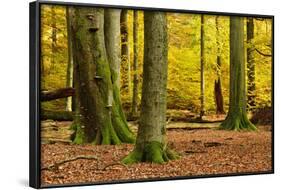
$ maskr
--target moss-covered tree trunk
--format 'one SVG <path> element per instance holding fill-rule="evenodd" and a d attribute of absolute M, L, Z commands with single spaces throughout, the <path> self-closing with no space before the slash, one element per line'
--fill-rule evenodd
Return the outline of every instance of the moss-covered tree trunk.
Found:
<path fill-rule="evenodd" d="M 222 93 L 221 76 L 221 47 L 220 43 L 219 26 L 219 16 L 216 16 L 215 20 L 216 22 L 216 36 L 217 54 L 217 62 L 216 66 L 217 78 L 215 79 L 214 88 L 215 99 L 216 107 L 216 112 L 217 114 L 221 114 L 224 113 L 223 97 Z"/>
<path fill-rule="evenodd" d="M 204 64 L 205 59 L 204 46 L 205 46 L 204 37 L 205 36 L 204 32 L 204 16 L 202 13 L 201 18 L 201 29 L 200 36 L 201 34 L 200 41 L 200 101 L 201 105 L 200 110 L 200 118 L 202 119 L 203 116 L 205 111 L 205 92 L 204 75 L 204 68 L 205 62 Z"/>
<path fill-rule="evenodd" d="M 247 99 L 249 110 L 252 110 L 256 105 L 256 95 L 255 76 L 255 65 L 254 54 L 255 50 L 253 42 L 254 36 L 254 23 L 253 18 L 249 17 L 251 18 L 247 18 L 247 75 L 248 79 L 247 84 Z"/>
<path fill-rule="evenodd" d="M 77 132 L 73 143 L 82 144 L 86 143 L 103 144 L 119 144 L 123 142 L 131 143 L 134 142 L 134 137 L 127 124 L 120 104 L 118 89 L 117 80 L 118 73 L 111 72 L 113 67 L 111 67 L 111 58 L 108 58 L 105 44 L 104 17 L 104 10 L 102 9 L 78 7 L 80 8 L 75 8 L 74 35 L 74 52 L 75 58 L 74 63 L 75 67 L 74 71 L 75 88 L 77 93 L 76 100 L 76 110 L 74 126 Z M 108 20 L 106 22 L 106 26 L 113 30 L 115 22 L 116 21 Z M 113 36 L 111 40 L 114 40 L 118 38 L 118 34 Z M 108 48 L 110 52 L 116 47 L 114 43 L 114 47 Z M 109 19 L 115 17 L 110 14 Z"/>
<path fill-rule="evenodd" d="M 72 45 L 72 38 L 71 22 L 70 24 L 71 18 L 69 17 L 73 16 L 72 9 L 73 8 L 67 7 L 66 10 L 66 15 L 67 27 L 67 31 L 68 49 L 68 57 L 67 70 L 66 83 L 66 87 L 73 87 L 73 55 L 72 50 L 73 52 Z M 72 111 L 72 98 L 71 96 L 66 98 L 66 111 Z"/>
<path fill-rule="evenodd" d="M 128 156 L 123 159 L 123 163 L 128 164 L 139 162 L 149 162 L 162 163 L 176 157 L 170 152 L 166 146 L 165 138 L 166 116 L 166 98 L 167 76 L 167 61 L 168 47 L 167 24 L 166 13 L 160 12 L 148 12 L 144 12 L 144 56 L 143 77 L 141 111 L 136 144 L 134 149 Z"/>
<path fill-rule="evenodd" d="M 134 51 L 133 69 L 133 89 L 132 104 L 132 108 L 131 113 L 132 117 L 136 117 L 138 109 L 138 11 L 136 10 L 134 10 L 133 27 L 133 34 L 134 46 L 133 53 Z"/>
<path fill-rule="evenodd" d="M 128 10 L 124 9 L 121 12 L 120 23 L 121 21 L 120 31 L 121 29 L 121 64 L 122 70 L 124 74 L 120 77 L 122 77 L 123 84 L 121 87 L 122 90 L 130 97 L 131 97 L 131 69 L 130 60 L 129 41 L 129 37 L 128 18 Z"/>
<path fill-rule="evenodd" d="M 239 17 L 231 16 L 230 19 L 230 96 L 229 109 L 228 114 L 224 122 L 219 126 L 223 129 L 232 130 L 255 130 L 256 128 L 249 120 L 247 117 L 246 108 L 246 96 L 245 67 L 244 44 L 244 26 L 243 17 Z"/>

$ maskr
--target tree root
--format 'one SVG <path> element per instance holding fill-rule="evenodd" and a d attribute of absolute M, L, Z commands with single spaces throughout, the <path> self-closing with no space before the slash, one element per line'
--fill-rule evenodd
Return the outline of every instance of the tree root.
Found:
<path fill-rule="evenodd" d="M 242 131 L 253 131 L 257 130 L 256 126 L 251 123 L 249 119 L 248 119 L 246 114 L 240 113 L 241 114 L 228 115 L 224 122 L 220 125 L 219 129 L 227 130 Z"/>
<path fill-rule="evenodd" d="M 168 148 L 164 148 L 162 144 L 160 142 L 152 141 L 153 142 L 149 142 L 145 143 L 143 150 L 137 147 L 128 155 L 122 160 L 122 163 L 125 164 L 131 164 L 140 162 L 144 162 L 157 163 L 161 164 L 166 162 L 170 160 L 178 159 L 179 157 L 179 155 L 175 152 L 172 150 Z"/>

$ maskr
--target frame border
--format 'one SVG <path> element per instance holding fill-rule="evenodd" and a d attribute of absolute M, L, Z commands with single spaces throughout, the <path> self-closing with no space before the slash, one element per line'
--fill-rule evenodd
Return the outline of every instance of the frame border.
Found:
<path fill-rule="evenodd" d="M 131 183 L 142 182 L 152 182 L 172 180 L 180 180 L 189 179 L 208 178 L 241 176 L 253 175 L 274 174 L 274 122 L 274 55 L 274 27 L 275 23 L 274 19 L 274 15 L 266 15 L 242 13 L 235 13 L 223 12 L 207 11 L 180 9 L 173 9 L 153 7 L 140 7 L 120 5 L 99 4 L 89 3 L 63 2 L 55 1 L 37 0 L 29 4 L 29 36 L 30 66 L 29 70 L 30 74 L 29 82 L 30 86 L 29 93 L 30 93 L 29 104 L 29 115 L 30 119 L 29 124 L 29 186 L 35 188 L 47 188 L 68 187 L 113 184 Z M 157 11 L 192 14 L 202 14 L 215 15 L 228 16 L 255 17 L 272 19 L 272 48 L 271 46 L 272 54 L 271 85 L 272 126 L 272 135 L 271 154 L 272 158 L 271 163 L 272 167 L 270 171 L 250 172 L 236 173 L 212 174 L 188 176 L 166 177 L 158 178 L 142 179 L 120 180 L 114 180 L 106 182 L 77 183 L 44 185 L 41 184 L 41 149 L 40 116 L 40 78 L 41 74 L 40 65 L 41 40 L 40 36 L 41 32 L 41 5 L 75 6 L 86 7 L 109 8 L 113 8 L 148 11 Z"/>

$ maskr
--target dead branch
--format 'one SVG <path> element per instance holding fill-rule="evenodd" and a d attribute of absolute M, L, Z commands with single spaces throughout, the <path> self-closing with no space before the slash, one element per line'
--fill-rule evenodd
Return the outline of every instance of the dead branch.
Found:
<path fill-rule="evenodd" d="M 256 48 L 255 50 L 261 55 L 264 56 L 269 57 L 273 56 L 270 54 L 266 54 L 262 52 Z"/>
<path fill-rule="evenodd" d="M 94 160 L 92 159 L 97 160 L 98 160 L 98 158 L 94 156 L 90 156 L 82 155 L 83 156 L 79 155 L 81 156 L 77 156 L 69 159 L 63 160 L 59 162 L 57 162 L 48 166 L 41 168 L 41 170 L 57 170 L 59 166 L 69 162 L 75 161 L 79 159 Z"/>
<path fill-rule="evenodd" d="M 125 167 L 128 171 L 128 167 L 126 165 L 119 162 L 115 162 L 117 163 L 113 163 L 105 166 L 102 170 L 104 171 L 109 167 L 117 165 L 119 165 Z"/>
<path fill-rule="evenodd" d="M 75 90 L 76 89 L 68 87 L 70 88 L 63 88 L 51 91 L 42 91 L 41 94 L 41 101 L 48 101 L 57 99 L 64 98 L 71 96 L 73 96 L 75 92 Z"/>

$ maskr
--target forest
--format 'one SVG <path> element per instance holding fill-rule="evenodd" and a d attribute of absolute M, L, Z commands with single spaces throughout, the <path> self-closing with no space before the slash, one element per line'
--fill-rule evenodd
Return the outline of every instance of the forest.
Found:
<path fill-rule="evenodd" d="M 209 14 L 166 12 L 140 10 L 50 5 L 41 5 L 40 90 L 41 108 L 40 112 L 41 124 L 41 180 L 43 185 L 83 183 L 100 183 L 125 180 L 151 179 L 190 176 L 243 173 L 260 173 L 272 170 L 272 71 L 273 64 L 272 59 L 272 18 L 264 16 L 233 16 Z"/>

